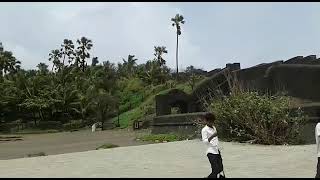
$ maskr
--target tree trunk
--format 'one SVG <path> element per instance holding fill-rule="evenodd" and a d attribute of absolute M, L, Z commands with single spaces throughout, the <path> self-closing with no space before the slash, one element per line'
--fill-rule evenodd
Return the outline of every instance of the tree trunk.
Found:
<path fill-rule="evenodd" d="M 118 110 L 117 117 L 118 115 L 117 120 L 117 127 L 120 127 L 120 122 L 119 115 L 120 115 L 119 111 L 119 107 L 118 105 Z"/>
<path fill-rule="evenodd" d="M 35 113 L 33 111 L 32 114 L 34 118 L 34 123 L 35 127 L 37 125 L 36 121 L 37 123 Z"/>
<path fill-rule="evenodd" d="M 104 122 L 105 120 L 103 116 L 102 115 L 101 124 L 101 130 L 104 131 Z"/>
<path fill-rule="evenodd" d="M 66 55 L 64 53 L 63 62 L 63 67 L 64 69 L 65 61 L 65 57 Z"/>
<path fill-rule="evenodd" d="M 43 114 L 41 108 L 39 112 L 40 120 L 43 121 L 44 119 Z"/>
<path fill-rule="evenodd" d="M 104 128 L 104 123 L 105 119 L 104 116 L 105 118 L 104 113 L 103 111 L 100 111 L 101 125 L 101 129 L 103 132 Z"/>
<path fill-rule="evenodd" d="M 176 79 L 178 82 L 178 32 L 177 30 L 177 35 L 176 40 L 177 44 L 176 42 Z"/>
<path fill-rule="evenodd" d="M 85 69 L 85 60 L 83 60 L 82 66 L 82 70 L 84 73 Z"/>

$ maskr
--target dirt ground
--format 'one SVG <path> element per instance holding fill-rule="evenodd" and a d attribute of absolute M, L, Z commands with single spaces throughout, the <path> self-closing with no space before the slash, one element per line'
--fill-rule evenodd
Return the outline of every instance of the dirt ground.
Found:
<path fill-rule="evenodd" d="M 0 160 L 0 177 L 94 177 L 138 177 L 142 178 L 147 177 L 155 178 L 153 177 L 193 178 L 202 178 L 207 176 L 210 172 L 210 165 L 205 154 L 206 146 L 199 140 L 192 140 L 190 141 L 184 141 L 136 146 L 124 147 L 109 149 L 89 151 L 38 157 L 6 160 Z M 245 144 L 226 142 L 221 142 L 220 144 L 226 176 L 228 177 L 251 178 L 255 177 L 270 178 L 276 177 L 281 178 L 285 177 L 298 178 L 300 177 L 311 178 L 315 177 L 316 167 L 316 145 L 290 146 L 269 146 Z"/>
<path fill-rule="evenodd" d="M 97 147 L 107 143 L 115 144 L 120 146 L 127 146 L 149 144 L 145 142 L 141 142 L 135 141 L 136 136 L 146 131 L 138 132 L 134 131 L 122 130 L 111 130 L 91 132 L 91 130 L 80 130 L 82 131 L 66 132 L 57 133 L 41 134 L 37 134 L 15 135 L 18 136 L 22 136 L 23 141 L 0 141 L 0 160 L 13 159 L 18 158 L 22 158 L 30 154 L 38 153 L 42 152 L 48 155 L 60 154 L 64 153 L 79 152 L 91 150 L 95 150 Z M 4 135 L 7 136 L 13 136 L 11 135 Z"/>

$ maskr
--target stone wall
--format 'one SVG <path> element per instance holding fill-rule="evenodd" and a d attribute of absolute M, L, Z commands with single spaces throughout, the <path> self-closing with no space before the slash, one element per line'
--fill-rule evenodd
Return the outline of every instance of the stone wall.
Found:
<path fill-rule="evenodd" d="M 208 72 L 209 77 L 198 84 L 195 88 L 191 95 L 175 91 L 164 96 L 160 96 L 156 97 L 157 105 L 157 115 L 153 120 L 153 133 L 167 133 L 171 132 L 190 133 L 194 131 L 195 127 L 190 120 L 200 116 L 196 113 L 186 113 L 193 112 L 205 111 L 204 107 L 202 107 L 203 99 L 209 99 L 217 94 L 228 95 L 230 92 L 230 85 L 237 81 L 243 88 L 256 90 L 261 92 L 274 94 L 278 92 L 285 92 L 290 96 L 314 102 L 320 102 L 320 84 L 318 79 L 320 76 L 320 59 L 317 59 L 315 55 L 305 56 L 298 56 L 285 61 L 277 61 L 270 63 L 265 63 L 245 69 L 240 69 L 240 63 L 227 64 L 225 68 L 221 69 L 216 69 Z M 320 118 L 320 104 L 301 105 L 309 117 L 308 123 L 302 129 L 302 133 L 303 139 L 310 143 L 314 142 L 314 127 Z M 188 108 L 184 108 L 183 114 L 169 115 L 173 102 L 181 102 Z M 230 74 L 235 78 L 229 79 Z"/>
<path fill-rule="evenodd" d="M 261 64 L 253 67 L 234 71 L 234 76 L 238 81 L 243 88 L 248 89 L 253 89 L 263 91 L 267 91 L 267 89 L 270 89 L 271 84 L 265 76 L 267 69 L 275 65 L 280 64 L 284 61 L 275 61 L 277 62 L 267 63 Z"/>
<path fill-rule="evenodd" d="M 226 78 L 229 73 L 230 75 L 230 71 L 227 67 L 212 76 L 206 79 L 197 85 L 192 93 L 192 95 L 196 100 L 198 105 L 203 112 L 204 110 L 202 106 L 201 108 L 202 101 L 205 100 L 209 100 L 210 98 L 215 96 L 219 94 L 220 95 L 228 95 L 230 91 L 229 83 Z"/>
<path fill-rule="evenodd" d="M 319 81 L 320 73 L 320 65 L 316 65 L 294 64 L 281 64 L 274 66 L 270 67 L 269 71 L 267 72 L 266 77 L 271 81 L 272 85 L 267 88 L 272 89 L 272 92 L 282 91 L 286 91 L 290 96 L 297 97 L 303 99 L 308 99 L 314 101 L 320 101 L 320 85 Z"/>
<path fill-rule="evenodd" d="M 197 131 L 197 127 L 195 125 L 195 120 L 198 118 L 203 116 L 205 112 L 197 112 L 195 113 L 190 113 L 178 114 L 170 115 L 156 116 L 151 124 L 152 126 L 152 133 L 157 134 L 165 134 L 174 132 L 178 134 L 189 135 L 193 134 Z"/>
<path fill-rule="evenodd" d="M 171 114 L 171 108 L 174 107 L 179 107 L 182 113 L 195 112 L 197 111 L 195 104 L 195 101 L 192 96 L 191 96 L 187 94 L 181 90 L 177 89 L 172 89 L 172 90 L 165 94 L 161 94 L 156 96 L 155 98 L 156 102 L 156 115 L 159 116 L 163 115 L 167 115 Z"/>

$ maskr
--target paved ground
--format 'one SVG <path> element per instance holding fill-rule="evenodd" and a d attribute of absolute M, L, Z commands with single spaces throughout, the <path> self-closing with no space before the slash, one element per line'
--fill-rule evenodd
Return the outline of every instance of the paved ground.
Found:
<path fill-rule="evenodd" d="M 209 174 L 210 170 L 208 161 L 204 155 L 205 148 L 199 140 L 194 140 L 190 141 L 185 141 L 137 146 L 122 147 L 111 149 L 89 151 L 40 157 L 5 160 L 0 160 L 0 177 L 198 177 L 202 178 Z M 222 154 L 227 177 L 296 177 L 314 177 L 316 165 L 315 145 L 295 146 L 268 146 L 221 142 Z"/>
<path fill-rule="evenodd" d="M 18 136 L 22 136 L 23 141 L 3 142 L 0 141 L 0 160 L 12 159 L 17 158 L 22 158 L 30 154 L 36 153 L 43 152 L 48 155 L 60 154 L 64 153 L 79 152 L 83 151 L 94 150 L 98 147 L 106 143 L 110 143 L 115 144 L 121 146 L 128 146 L 146 144 L 148 143 L 143 142 L 138 142 L 134 140 L 139 133 L 131 131 L 125 130 L 119 130 L 97 131 L 93 133 L 89 130 L 83 130 L 79 131 L 45 134 L 39 134 L 17 135 Z"/>

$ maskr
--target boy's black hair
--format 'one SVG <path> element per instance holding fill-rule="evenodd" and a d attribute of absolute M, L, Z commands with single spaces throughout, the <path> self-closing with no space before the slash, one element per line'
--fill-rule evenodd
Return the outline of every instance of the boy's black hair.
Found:
<path fill-rule="evenodd" d="M 209 112 L 205 114 L 204 117 L 205 121 L 211 121 L 212 122 L 216 120 L 216 118 L 214 114 Z"/>

